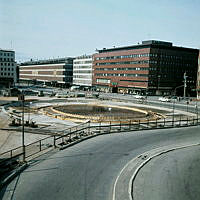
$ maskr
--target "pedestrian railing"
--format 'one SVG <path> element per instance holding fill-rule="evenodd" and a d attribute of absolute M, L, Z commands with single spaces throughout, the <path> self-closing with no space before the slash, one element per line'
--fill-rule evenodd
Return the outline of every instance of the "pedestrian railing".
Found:
<path fill-rule="evenodd" d="M 100 122 L 95 124 L 91 124 L 90 121 L 81 124 L 64 130 L 56 136 L 57 135 L 47 137 L 32 143 L 25 145 L 24 152 L 22 146 L 19 147 L 0 154 L 0 162 L 4 162 L 4 160 L 10 159 L 19 155 L 18 159 L 22 159 L 22 155 L 27 158 L 45 150 L 52 148 L 62 147 L 75 142 L 80 141 L 85 138 L 90 137 L 97 135 L 125 132 L 144 130 L 159 129 L 166 128 L 183 127 L 200 125 L 200 118 L 191 117 L 187 117 L 183 118 L 176 119 L 170 119 L 166 120 L 165 118 L 157 120 L 153 120 L 141 121 L 142 120 L 134 121 L 129 121 L 116 123 L 111 121 L 106 123 L 104 122 Z"/>

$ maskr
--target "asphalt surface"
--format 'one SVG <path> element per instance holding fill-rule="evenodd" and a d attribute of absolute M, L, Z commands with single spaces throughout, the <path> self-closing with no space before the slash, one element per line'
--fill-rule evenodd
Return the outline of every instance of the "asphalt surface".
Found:
<path fill-rule="evenodd" d="M 113 188 L 116 178 L 127 162 L 142 153 L 159 147 L 186 142 L 195 142 L 200 140 L 200 127 L 189 127 L 186 128 L 144 131 L 131 132 L 127 133 L 121 133 L 99 136 L 82 142 L 65 150 L 44 156 L 32 161 L 31 165 L 19 176 L 0 192 L 0 198 L 4 200 L 12 199 L 21 200 L 34 200 L 38 199 L 47 200 L 56 200 L 54 199 L 63 200 L 109 200 L 113 198 Z"/>
<path fill-rule="evenodd" d="M 154 158 L 143 167 L 139 172 L 134 182 L 133 189 L 133 194 L 134 200 L 172 200 L 170 199 L 177 200 L 195 200 L 200 199 L 200 192 L 199 188 L 200 182 L 200 175 L 199 177 L 200 169 L 200 146 L 195 146 L 177 150 L 166 153 Z"/>
<path fill-rule="evenodd" d="M 100 97 L 105 98 L 112 99 L 114 98 L 132 102 L 136 102 L 141 104 L 152 105 L 160 107 L 163 107 L 171 109 L 178 109 L 186 112 L 190 112 L 194 113 L 198 115 L 200 114 L 200 102 L 198 101 L 189 101 L 188 104 L 186 100 L 183 100 L 179 101 L 172 99 L 171 102 L 162 102 L 158 100 L 159 96 L 149 96 L 147 97 L 147 101 L 143 101 L 134 98 L 134 95 L 130 95 L 126 94 L 126 95 L 111 93 L 102 93 L 100 96 Z"/>

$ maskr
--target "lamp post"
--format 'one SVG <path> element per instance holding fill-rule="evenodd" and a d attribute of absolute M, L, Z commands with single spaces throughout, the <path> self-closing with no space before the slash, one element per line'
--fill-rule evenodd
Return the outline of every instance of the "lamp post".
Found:
<path fill-rule="evenodd" d="M 172 123 L 174 127 L 174 116 L 175 104 L 175 98 L 173 101 L 173 113 L 172 120 L 173 122 Z"/>
<path fill-rule="evenodd" d="M 188 113 L 188 109 L 189 101 L 186 102 L 187 106 L 187 111 Z"/>
<path fill-rule="evenodd" d="M 25 149 L 24 134 L 24 105 L 25 97 L 23 93 L 18 96 L 18 101 L 21 101 L 22 103 L 22 145 L 23 159 L 23 163 L 25 160 Z"/>
<path fill-rule="evenodd" d="M 29 104 L 28 109 L 28 122 L 30 125 L 30 109 L 32 102 L 29 102 L 28 106 Z"/>
<path fill-rule="evenodd" d="M 196 110 L 197 122 L 198 124 L 198 104 L 196 100 Z"/>
<path fill-rule="evenodd" d="M 161 75 L 158 75 L 158 93 L 157 91 L 158 95 L 160 95 L 160 81 Z"/>
<path fill-rule="evenodd" d="M 183 96 L 185 100 L 186 95 L 187 81 L 186 71 L 184 74 L 184 95 Z"/>

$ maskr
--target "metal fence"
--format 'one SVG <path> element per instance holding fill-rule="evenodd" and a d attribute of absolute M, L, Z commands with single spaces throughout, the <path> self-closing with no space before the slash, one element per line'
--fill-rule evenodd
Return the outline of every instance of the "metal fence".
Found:
<path fill-rule="evenodd" d="M 124 132 L 143 130 L 160 129 L 164 128 L 183 127 L 200 125 L 200 118 L 190 117 L 181 117 L 178 119 L 174 118 L 167 120 L 165 118 L 157 120 L 137 121 L 129 121 L 117 123 L 113 122 L 104 123 L 100 122 L 95 124 L 91 124 L 90 121 L 81 124 L 64 130 L 61 135 L 55 136 L 50 136 L 46 138 L 40 140 L 27 145 L 25 145 L 25 158 L 28 158 L 43 151 L 51 148 L 62 147 L 75 142 L 82 140 L 82 139 L 96 135 L 115 133 Z M 21 159 L 23 154 L 23 150 L 22 146 L 19 147 L 0 154 L 0 162 L 3 162 L 5 160 L 10 159 L 17 156 Z"/>

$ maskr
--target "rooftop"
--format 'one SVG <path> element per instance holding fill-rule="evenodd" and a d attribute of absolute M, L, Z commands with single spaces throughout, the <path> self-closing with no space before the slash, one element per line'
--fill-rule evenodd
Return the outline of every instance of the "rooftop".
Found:
<path fill-rule="evenodd" d="M 70 61 L 71 61 L 75 58 L 67 57 L 66 57 L 64 58 L 49 59 L 41 60 L 35 60 L 35 61 L 31 59 L 30 61 L 24 62 L 20 64 L 21 66 L 32 65 L 40 65 L 49 64 L 53 64 L 68 63 Z"/>
<path fill-rule="evenodd" d="M 16 52 L 12 49 L 1 49 L 0 47 L 0 51 L 9 52 Z"/>
<path fill-rule="evenodd" d="M 92 58 L 92 55 L 80 55 L 82 56 L 78 56 L 74 59 L 81 59 Z"/>
<path fill-rule="evenodd" d="M 108 48 L 104 48 L 100 50 L 97 49 L 96 51 L 98 51 L 100 53 L 116 51 L 127 50 L 137 49 L 146 48 L 154 47 L 161 48 L 167 48 L 165 49 L 173 48 L 179 50 L 177 49 L 181 50 L 179 49 L 186 50 L 194 50 L 196 51 L 197 49 L 188 48 L 184 47 L 173 46 L 173 43 L 164 41 L 152 40 L 148 40 L 146 41 L 142 41 L 142 42 L 140 45 L 139 43 L 136 45 L 127 46 L 119 47 Z"/>

